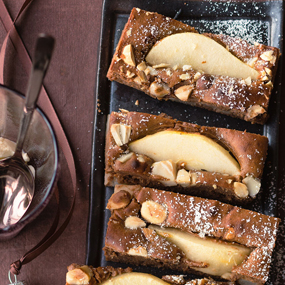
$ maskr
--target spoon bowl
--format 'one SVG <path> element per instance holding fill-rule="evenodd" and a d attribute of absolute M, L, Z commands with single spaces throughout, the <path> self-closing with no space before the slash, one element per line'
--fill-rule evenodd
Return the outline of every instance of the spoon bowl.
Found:
<path fill-rule="evenodd" d="M 25 213 L 29 206 L 32 200 L 34 193 L 34 179 L 33 175 L 28 167 L 23 167 L 22 161 L 15 158 L 11 160 L 10 159 L 9 164 L 2 166 L 0 161 L 0 189 L 5 189 L 4 194 L 1 198 L 0 202 L 3 206 L 0 213 L 0 217 L 1 222 L 0 227 L 4 228 L 10 225 L 17 223 Z"/>
<path fill-rule="evenodd" d="M 2 158 L 0 161 L 0 188 L 1 192 L 0 199 L 0 205 L 2 205 L 0 209 L 0 228 L 4 228 L 10 225 L 17 223 L 25 213 L 29 206 L 32 200 L 34 194 L 35 186 L 35 179 L 34 174 L 31 170 L 32 166 L 29 167 L 27 163 L 24 160 L 21 152 L 19 150 L 14 152 L 14 154 L 8 157 Z"/>

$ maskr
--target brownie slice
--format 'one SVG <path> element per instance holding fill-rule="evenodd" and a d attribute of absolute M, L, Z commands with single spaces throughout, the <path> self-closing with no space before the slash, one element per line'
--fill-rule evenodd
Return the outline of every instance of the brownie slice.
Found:
<path fill-rule="evenodd" d="M 111 266 L 100 267 L 96 267 L 85 265 L 81 265 L 74 263 L 73 263 L 67 267 L 68 273 L 67 271 L 66 278 L 66 285 L 80 284 L 84 284 L 91 285 L 100 284 L 108 280 L 113 277 L 126 273 L 132 272 L 132 269 L 129 267 L 125 269 L 118 267 L 120 268 L 115 268 Z"/>
<path fill-rule="evenodd" d="M 110 261 L 130 263 L 134 265 L 143 265 L 175 270 L 187 273 L 194 272 L 200 274 L 216 275 L 230 281 L 245 280 L 259 284 L 264 284 L 268 278 L 270 265 L 280 219 L 213 200 L 205 199 L 176 193 L 138 186 L 120 185 L 115 187 L 115 192 L 111 197 L 107 205 L 112 214 L 108 223 L 104 250 L 106 259 Z M 177 237 L 188 237 L 180 241 Z M 226 257 L 219 254 L 226 251 Z M 203 246 L 204 241 L 211 243 Z M 237 247 L 237 256 L 233 253 Z"/>
<path fill-rule="evenodd" d="M 268 145 L 268 139 L 264 136 L 246 132 L 229 129 L 201 126 L 176 120 L 164 114 L 154 115 L 143 113 L 124 111 L 120 113 L 112 112 L 109 118 L 108 129 L 106 139 L 105 162 L 105 185 L 110 186 L 117 184 L 135 184 L 162 189 L 167 189 L 177 192 L 221 200 L 226 202 L 243 203 L 251 201 L 258 193 L 261 185 L 260 180 L 262 176 Z M 198 141 L 192 147 L 194 153 L 190 153 L 187 161 L 186 155 L 179 158 L 180 153 L 190 150 L 190 144 L 192 140 L 189 136 Z M 220 154 L 227 157 L 228 161 L 223 168 L 219 169 L 215 167 L 220 162 Z M 177 146 L 182 136 L 188 140 L 183 146 Z M 219 155 L 214 154 L 215 147 L 220 148 Z M 148 143 L 144 140 L 150 141 L 148 149 L 144 149 Z M 227 166 L 234 165 L 234 172 Z M 200 149 L 196 152 L 193 147 Z M 155 156 L 160 153 L 160 157 Z M 209 150 L 213 147 L 213 151 Z"/>
<path fill-rule="evenodd" d="M 89 285 L 101 284 L 107 281 L 112 279 L 117 276 L 127 273 L 131 273 L 133 269 L 129 268 L 129 267 L 125 269 L 121 268 L 115 268 L 111 266 L 99 267 L 95 268 L 92 266 L 83 265 L 79 265 L 74 263 L 67 267 L 68 271 L 66 275 L 66 285 L 84 284 Z M 185 284 L 190 285 L 234 285 L 234 282 L 225 282 L 215 281 L 211 278 L 195 279 L 188 280 L 182 275 L 167 275 L 162 277 L 163 281 L 168 282 L 164 284 L 183 285 Z"/>
<path fill-rule="evenodd" d="M 131 11 L 129 19 L 123 31 L 107 74 L 108 78 L 142 91 L 154 98 L 161 100 L 172 100 L 200 107 L 255 123 L 265 124 L 268 114 L 268 107 L 271 94 L 279 56 L 279 49 L 261 44 L 250 44 L 244 40 L 224 35 L 208 34 L 202 35 L 211 39 L 227 50 L 235 57 L 257 72 L 255 77 L 239 78 L 205 72 L 201 69 L 197 70 L 186 64 L 182 66 L 170 66 L 164 63 L 154 65 L 147 62 L 146 58 L 154 45 L 166 37 L 180 33 L 198 33 L 193 27 L 159 14 L 135 8 Z"/>

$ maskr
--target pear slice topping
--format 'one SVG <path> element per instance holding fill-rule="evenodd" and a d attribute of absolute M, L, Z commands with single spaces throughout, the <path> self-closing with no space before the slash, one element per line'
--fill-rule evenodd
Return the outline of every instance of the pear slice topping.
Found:
<path fill-rule="evenodd" d="M 151 65 L 168 64 L 173 68 L 177 66 L 181 68 L 186 65 L 190 65 L 193 69 L 198 71 L 201 70 L 207 74 L 234 77 L 244 79 L 249 77 L 252 79 L 257 79 L 260 73 L 233 55 L 225 48 L 212 39 L 203 35 L 196 33 L 187 33 L 180 33 L 168 36 L 157 42 L 151 49 L 146 57 L 146 61 Z"/>
<path fill-rule="evenodd" d="M 241 264 L 247 257 L 251 251 L 249 248 L 239 245 L 206 237 L 202 238 L 196 235 L 172 228 L 163 228 L 152 225 L 148 226 L 154 230 L 160 235 L 164 237 L 169 241 L 177 245 L 185 254 L 187 258 L 193 261 L 208 263 L 208 267 L 204 268 L 196 268 L 194 269 L 211 275 L 221 276 L 231 272 L 233 267 Z"/>
<path fill-rule="evenodd" d="M 146 155 L 156 161 L 163 161 L 172 160 L 174 164 L 184 162 L 186 170 L 203 170 L 225 174 L 234 175 L 239 175 L 240 171 L 240 166 L 233 156 L 224 148 L 213 140 L 205 136 L 198 133 L 190 133 L 178 131 L 162 131 L 152 135 L 148 135 L 138 140 L 131 142 L 129 145 L 130 150 L 137 153 Z"/>
<path fill-rule="evenodd" d="M 157 285 L 170 285 L 170 284 L 150 274 L 134 272 L 130 272 L 132 273 L 125 273 L 121 275 L 119 275 L 104 282 L 100 285 L 135 285 L 133 284 L 140 285 L 144 285 L 148 284 Z"/>

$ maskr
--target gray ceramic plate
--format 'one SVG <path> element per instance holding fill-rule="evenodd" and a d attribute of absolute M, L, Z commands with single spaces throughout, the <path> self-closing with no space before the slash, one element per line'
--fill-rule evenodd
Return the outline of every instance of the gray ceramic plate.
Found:
<path fill-rule="evenodd" d="M 106 77 L 107 71 L 117 43 L 132 8 L 135 7 L 173 17 L 180 11 L 177 19 L 193 26 L 200 32 L 222 33 L 243 38 L 252 43 L 257 42 L 277 47 L 282 50 L 283 1 L 260 1 L 256 2 L 250 1 L 181 1 L 177 0 L 155 1 L 123 0 L 119 1 L 105 0 L 103 9 L 99 61 L 96 94 L 96 111 L 94 125 L 92 170 L 91 176 L 89 225 L 87 239 L 87 254 L 86 263 L 95 266 L 104 266 L 109 265 L 126 267 L 126 264 L 113 264 L 105 261 L 102 249 L 104 245 L 104 239 L 106 228 L 110 213 L 106 209 L 106 203 L 114 189 L 104 186 L 104 154 L 105 130 L 107 115 L 112 111 L 117 111 L 121 108 L 129 110 L 157 114 L 163 112 L 179 120 L 205 125 L 238 129 L 265 135 L 269 138 L 269 150 L 262 182 L 262 191 L 253 205 L 249 205 L 251 209 L 270 215 L 276 215 L 277 205 L 277 197 L 278 131 L 281 79 L 281 69 L 279 68 L 275 82 L 269 110 L 270 118 L 265 126 L 256 125 L 202 109 L 184 105 L 179 103 L 166 101 L 163 102 L 153 99 L 141 92 L 115 82 L 108 81 Z M 276 272 L 285 274 L 285 268 L 278 268 L 276 258 L 272 267 L 270 280 L 267 284 L 276 284 Z M 172 273 L 145 267 L 134 267 L 135 270 L 152 273 L 158 276 Z M 139 106 L 135 105 L 136 100 L 139 100 Z"/>

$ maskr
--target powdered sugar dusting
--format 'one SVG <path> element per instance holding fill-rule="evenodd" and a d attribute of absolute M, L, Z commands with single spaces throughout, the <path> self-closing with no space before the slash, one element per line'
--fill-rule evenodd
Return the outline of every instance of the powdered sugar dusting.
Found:
<path fill-rule="evenodd" d="M 201 10 L 195 10 L 195 4 L 189 2 L 185 5 L 196 17 L 192 20 L 188 20 L 186 23 L 194 26 L 200 33 L 209 32 L 217 34 L 221 34 L 222 33 L 234 37 L 239 37 L 251 43 L 257 42 L 265 44 L 268 44 L 268 38 L 270 25 L 270 21 L 267 16 L 266 11 L 266 6 L 270 5 L 269 1 L 261 5 L 256 1 L 252 1 L 250 0 L 237 3 L 239 1 L 214 1 L 211 0 L 203 2 Z M 215 17 L 205 17 L 205 15 L 215 15 Z M 203 19 L 196 20 L 199 15 Z M 248 15 L 247 17 L 243 15 Z M 182 13 L 183 15 L 183 8 Z"/>
<path fill-rule="evenodd" d="M 224 34 L 233 37 L 238 37 L 252 44 L 256 42 L 266 44 L 268 44 L 268 36 L 267 38 L 269 27 L 269 23 L 265 21 L 261 20 L 240 19 L 232 20 L 229 19 L 225 20 L 214 20 L 212 21 L 200 20 L 198 24 L 192 21 L 186 22 L 195 27 L 201 33 L 205 33 L 210 32 L 216 34 Z"/>

